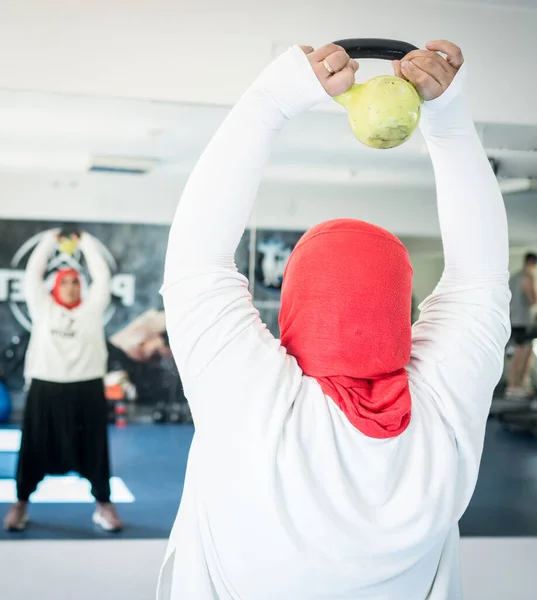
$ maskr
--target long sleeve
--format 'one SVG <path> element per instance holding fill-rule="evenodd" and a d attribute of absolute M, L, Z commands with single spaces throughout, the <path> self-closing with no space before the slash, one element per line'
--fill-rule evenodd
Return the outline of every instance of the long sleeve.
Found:
<path fill-rule="evenodd" d="M 445 264 L 444 278 L 473 281 L 477 278 L 482 279 L 507 276 L 508 266 L 508 232 L 505 208 L 500 189 L 461 93 L 462 82 L 465 74 L 463 67 L 446 93 L 436 100 L 425 104 L 421 125 L 421 129 L 425 137 L 433 165 L 436 181 L 438 212 L 444 250 Z"/>
<path fill-rule="evenodd" d="M 228 376 L 231 380 L 243 361 L 257 354 L 271 338 L 262 324 L 251 300 L 246 279 L 238 273 L 234 263 L 234 254 L 247 224 L 264 168 L 267 162 L 274 139 L 287 120 L 328 97 L 315 75 L 307 58 L 300 48 L 294 47 L 266 68 L 229 114 L 202 155 L 185 188 L 170 231 L 164 279 L 163 294 L 171 346 L 187 393 L 194 380 L 216 360 L 229 363 Z"/>
<path fill-rule="evenodd" d="M 202 155 L 187 184 L 175 215 L 170 234 L 165 273 L 165 289 L 178 278 L 177 266 L 186 262 L 222 264 L 230 265 L 250 215 L 264 168 L 267 162 L 275 135 L 282 129 L 288 119 L 329 98 L 316 77 L 305 55 L 300 48 L 294 47 L 269 66 L 243 96 L 232 110 Z M 194 257 L 192 251 L 194 246 L 196 250 Z"/>
<path fill-rule="evenodd" d="M 96 310 L 104 312 L 110 301 L 111 289 L 111 277 L 110 270 L 103 256 L 99 249 L 96 239 L 88 233 L 84 232 L 81 237 L 79 246 L 84 256 L 91 279 L 91 284 L 88 296 L 85 300 L 86 303 Z"/>
<path fill-rule="evenodd" d="M 46 288 L 44 280 L 48 262 L 56 244 L 56 232 L 51 231 L 44 234 L 42 238 L 32 253 L 27 264 L 24 283 L 25 295 L 29 311 L 32 318 L 35 318 L 38 313 L 49 300 L 49 294 Z"/>
<path fill-rule="evenodd" d="M 503 370 L 504 349 L 509 337 L 508 234 L 506 214 L 501 193 L 461 93 L 463 69 L 444 95 L 424 107 L 421 128 L 427 142 L 435 174 L 439 220 L 444 250 L 445 268 L 440 283 L 428 299 L 420 306 L 421 314 L 413 329 L 412 359 L 408 369 L 411 382 L 426 394 L 454 433 L 460 458 L 460 471 L 463 507 L 474 489 L 481 455 L 485 428 L 493 392 Z"/>

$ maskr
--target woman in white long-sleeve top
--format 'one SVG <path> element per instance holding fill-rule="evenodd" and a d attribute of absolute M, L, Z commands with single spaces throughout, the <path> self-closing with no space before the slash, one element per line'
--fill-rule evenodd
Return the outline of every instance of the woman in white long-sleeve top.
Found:
<path fill-rule="evenodd" d="M 97 506 L 93 516 L 93 522 L 106 530 L 120 530 L 122 524 L 110 500 L 110 474 L 107 432 L 107 409 L 103 381 L 106 370 L 107 355 L 103 318 L 110 299 L 110 272 L 94 238 L 86 233 L 72 236 L 86 260 L 91 282 L 88 293 L 82 298 L 80 274 L 74 269 L 61 269 L 56 272 L 52 291 L 48 290 L 44 280 L 48 262 L 58 243 L 58 232 L 51 231 L 45 234 L 28 261 L 25 280 L 25 292 L 32 323 L 32 332 L 25 363 L 25 376 L 30 385 L 23 422 L 21 444 L 17 472 L 17 503 L 12 506 L 4 521 L 6 530 L 19 531 L 25 528 L 28 522 L 27 506 L 31 495 L 45 476 L 77 472 L 90 481 Z"/>
<path fill-rule="evenodd" d="M 418 323 L 410 329 L 412 271 L 407 251 L 395 236 L 371 224 L 344 218 L 319 225 L 304 235 L 289 260 L 283 282 L 280 316 L 281 342 L 270 335 L 253 306 L 246 279 L 237 272 L 233 257 L 247 222 L 272 143 L 287 121 L 318 103 L 348 90 L 357 66 L 340 47 L 329 45 L 319 49 L 293 47 L 269 66 L 237 103 L 203 154 L 184 191 L 170 233 L 163 292 L 171 345 L 197 427 L 190 453 L 183 496 L 161 572 L 158 599 L 173 600 L 453 600 L 461 597 L 458 521 L 467 506 L 476 483 L 492 392 L 502 373 L 504 348 L 509 336 L 508 241 L 504 201 L 462 96 L 463 58 L 459 48 L 442 40 L 410 54 L 395 66 L 396 73 L 412 81 L 425 101 L 420 122 L 435 171 L 439 217 L 446 268 L 438 287 L 422 305 Z"/>

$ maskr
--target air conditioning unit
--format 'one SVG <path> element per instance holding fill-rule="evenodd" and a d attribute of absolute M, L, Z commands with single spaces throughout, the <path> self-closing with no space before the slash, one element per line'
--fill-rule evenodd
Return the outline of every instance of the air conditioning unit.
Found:
<path fill-rule="evenodd" d="M 89 165 L 88 172 L 109 173 L 119 174 L 140 175 L 149 173 L 155 169 L 160 163 L 159 159 L 148 157 L 132 157 L 101 155 L 91 155 Z"/>
<path fill-rule="evenodd" d="M 501 190 L 504 195 L 518 193 L 537 189 L 537 180 L 525 177 L 519 178 L 506 178 L 498 177 L 500 166 L 499 160 L 495 158 L 490 157 L 488 159 L 494 173 L 498 178 L 498 182 Z"/>

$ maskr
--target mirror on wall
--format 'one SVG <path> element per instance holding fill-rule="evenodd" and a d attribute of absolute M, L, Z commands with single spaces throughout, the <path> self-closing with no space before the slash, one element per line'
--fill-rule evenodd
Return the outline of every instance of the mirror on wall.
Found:
<path fill-rule="evenodd" d="M 186 180 L 205 146 L 230 109 L 226 107 L 0 90 L 0 367 L 2 371 L 0 402 L 0 505 L 5 509 L 15 500 L 17 457 L 21 441 L 21 425 L 28 389 L 24 367 L 35 322 L 26 302 L 25 275 L 30 257 L 48 231 L 67 228 L 92 235 L 111 275 L 111 297 L 104 314 L 107 361 L 104 381 L 112 467 L 111 494 L 126 525 L 123 536 L 166 538 L 176 513 L 193 426 L 181 380 L 170 349 L 163 305 L 160 294 L 169 226 Z M 434 288 L 442 274 L 443 262 L 435 204 L 434 179 L 424 142 L 418 133 L 409 143 L 386 155 L 361 147 L 349 132 L 344 113 L 315 111 L 292 121 L 277 141 L 260 189 L 258 201 L 235 257 L 239 271 L 249 278 L 253 301 L 271 332 L 278 337 L 279 296 L 286 261 L 302 234 L 315 223 L 340 216 L 370 220 L 397 233 L 409 251 L 414 268 L 413 320 L 419 317 L 418 306 Z M 527 178 L 537 176 L 535 153 L 520 150 L 528 133 L 517 127 L 478 124 L 478 129 L 499 171 L 509 217 L 514 271 L 521 254 L 536 244 L 537 195 L 526 187 Z M 91 520 L 92 495 L 89 483 L 74 473 L 46 477 L 32 497 L 32 524 L 26 535 L 31 539 L 98 538 Z M 57 269 L 69 268 L 79 273 L 83 299 L 93 280 L 83 251 L 68 249 L 58 240 L 48 255 L 44 275 L 51 291 Z M 480 527 L 473 521 L 466 526 L 477 531 Z"/>

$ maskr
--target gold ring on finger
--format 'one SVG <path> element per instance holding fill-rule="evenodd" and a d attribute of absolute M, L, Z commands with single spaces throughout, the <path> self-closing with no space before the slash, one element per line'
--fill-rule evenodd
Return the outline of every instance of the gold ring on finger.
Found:
<path fill-rule="evenodd" d="M 330 65 L 327 60 L 328 59 L 324 59 L 322 62 L 323 65 L 326 69 L 330 75 L 334 74 L 334 70 Z"/>

